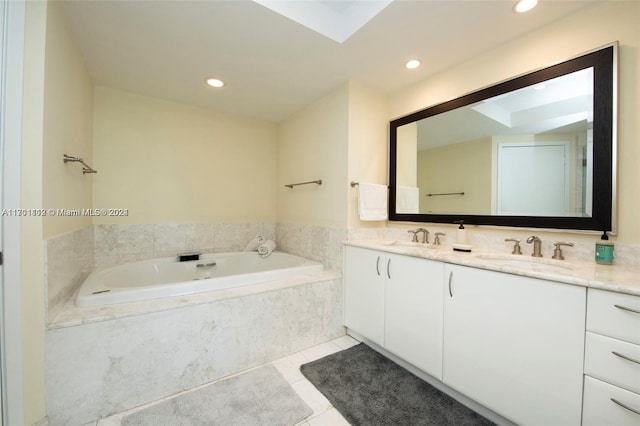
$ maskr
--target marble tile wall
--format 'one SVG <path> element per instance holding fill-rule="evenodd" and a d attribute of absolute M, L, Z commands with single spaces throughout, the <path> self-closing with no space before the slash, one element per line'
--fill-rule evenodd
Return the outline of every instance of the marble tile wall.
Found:
<path fill-rule="evenodd" d="M 347 239 L 347 228 L 334 228 L 318 226 L 278 223 L 276 224 L 277 246 L 278 250 L 316 261 L 324 264 L 327 269 L 338 271 L 342 271 L 342 253 L 343 247 L 342 242 Z"/>
<path fill-rule="evenodd" d="M 342 280 L 338 278 L 299 285 L 294 287 L 164 311 L 75 326 L 46 330 L 47 407 L 50 425 L 80 425 L 176 393 L 344 335 L 342 324 Z"/>
<path fill-rule="evenodd" d="M 241 251 L 250 240 L 259 233 L 268 239 L 275 239 L 275 225 L 271 223 L 253 223 L 231 224 L 224 223 L 212 224 L 152 224 L 130 225 L 94 225 L 95 254 L 95 268 L 107 267 L 131 261 L 173 256 L 180 252 L 197 251 L 205 253 L 214 252 Z"/>
<path fill-rule="evenodd" d="M 49 321 L 58 314 L 67 300 L 72 297 L 75 292 L 93 269 L 94 261 L 94 237 L 92 228 L 88 227 L 83 229 L 52 238 L 45 241 L 45 275 L 47 302 L 47 317 Z"/>

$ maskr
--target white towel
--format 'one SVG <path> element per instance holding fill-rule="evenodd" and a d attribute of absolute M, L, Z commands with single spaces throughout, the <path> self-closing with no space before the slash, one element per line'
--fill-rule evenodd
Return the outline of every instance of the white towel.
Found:
<path fill-rule="evenodd" d="M 265 238 L 261 235 L 256 235 L 246 246 L 243 251 L 247 252 L 250 251 L 257 251 L 259 246 L 265 242 Z"/>
<path fill-rule="evenodd" d="M 276 243 L 272 240 L 266 240 L 264 243 L 259 246 L 257 250 L 260 255 L 260 256 L 264 258 L 269 256 L 275 249 L 276 247 Z"/>
<path fill-rule="evenodd" d="M 358 188 L 358 208 L 360 220 L 365 221 L 387 220 L 388 189 L 386 185 L 363 183 L 359 183 Z"/>
<path fill-rule="evenodd" d="M 419 188 L 413 187 L 397 186 L 396 199 L 396 213 L 406 214 L 409 213 L 419 213 Z"/>

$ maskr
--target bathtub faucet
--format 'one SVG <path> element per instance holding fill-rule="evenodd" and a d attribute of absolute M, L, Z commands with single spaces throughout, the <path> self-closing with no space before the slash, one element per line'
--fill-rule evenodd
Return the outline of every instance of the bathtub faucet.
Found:
<path fill-rule="evenodd" d="M 185 253 L 181 253 L 177 254 L 178 260 L 180 262 L 199 260 L 200 260 L 200 257 L 201 253 L 199 252 L 189 252 Z"/>

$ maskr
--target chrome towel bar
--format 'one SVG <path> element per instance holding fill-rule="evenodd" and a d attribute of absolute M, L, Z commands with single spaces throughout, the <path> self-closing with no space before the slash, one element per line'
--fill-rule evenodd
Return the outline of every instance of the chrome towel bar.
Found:
<path fill-rule="evenodd" d="M 292 188 L 295 186 L 303 185 L 312 184 L 322 185 L 322 180 L 313 180 L 315 181 L 301 182 L 303 183 L 286 184 L 285 187 Z"/>
<path fill-rule="evenodd" d="M 450 193 L 429 193 L 425 195 L 430 197 L 434 196 L 438 196 L 453 195 L 465 195 L 465 192 L 454 192 Z"/>
<path fill-rule="evenodd" d="M 71 162 L 79 162 L 84 166 L 83 169 L 83 174 L 92 173 L 97 173 L 97 170 L 94 169 L 83 161 L 83 158 L 78 157 L 74 157 L 64 154 L 63 157 L 63 161 L 64 163 Z"/>

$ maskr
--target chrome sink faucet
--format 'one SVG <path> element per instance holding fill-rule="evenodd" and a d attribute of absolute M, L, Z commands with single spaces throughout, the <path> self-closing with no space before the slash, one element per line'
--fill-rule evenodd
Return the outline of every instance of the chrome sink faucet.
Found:
<path fill-rule="evenodd" d="M 525 241 L 530 244 L 533 243 L 533 252 L 531 256 L 534 257 L 543 257 L 542 253 L 541 252 L 541 241 L 539 237 L 535 236 L 531 236 Z"/>
<path fill-rule="evenodd" d="M 416 228 L 418 229 L 406 231 L 413 234 L 412 241 L 413 242 L 418 242 L 418 234 L 423 232 L 422 241 L 420 242 L 428 244 L 429 243 L 428 239 L 429 231 L 424 228 Z"/>
<path fill-rule="evenodd" d="M 422 233 L 423 234 L 421 243 L 422 242 L 424 244 L 428 244 L 429 242 L 429 232 L 427 229 L 423 228 L 420 228 L 416 230 L 416 238 L 418 233 Z"/>

